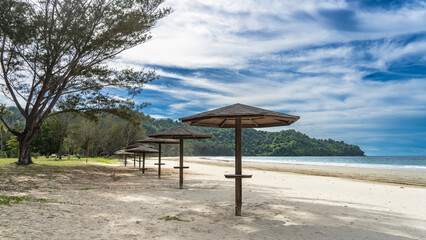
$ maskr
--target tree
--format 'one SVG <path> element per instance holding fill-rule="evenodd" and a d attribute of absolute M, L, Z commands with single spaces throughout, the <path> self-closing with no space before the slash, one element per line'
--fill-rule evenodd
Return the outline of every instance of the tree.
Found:
<path fill-rule="evenodd" d="M 58 130 L 56 131 L 60 133 L 60 139 L 58 155 L 58 159 L 62 160 L 63 148 L 64 140 L 67 133 L 70 122 L 72 115 L 72 113 L 64 113 L 57 116 L 56 117 Z"/>
<path fill-rule="evenodd" d="M 11 157 L 16 157 L 18 153 L 19 145 L 18 141 L 16 136 L 12 136 L 8 141 L 7 144 L 10 154 Z"/>
<path fill-rule="evenodd" d="M 0 143 L 1 147 L 0 152 L 0 158 L 3 158 L 4 149 L 3 146 L 3 132 L 6 132 L 6 128 L 4 124 L 2 123 L 0 123 Z"/>
<path fill-rule="evenodd" d="M 46 120 L 42 125 L 38 133 L 34 139 L 32 145 L 32 151 L 48 157 L 52 154 L 56 154 L 58 152 L 60 143 L 60 136 L 57 132 L 58 121 L 54 118 L 53 118 Z"/>
<path fill-rule="evenodd" d="M 0 153 L 0 158 L 3 158 L 4 151 L 3 144 L 3 133 L 7 131 L 6 126 L 6 125 L 1 122 L 0 123 L 0 144 L 1 148 Z M 13 114 L 4 104 L 0 104 L 0 117 L 13 115 Z"/>
<path fill-rule="evenodd" d="M 164 0 L 40 0 L 36 1 L 14 0 L 1 0 L 0 5 L 0 78 L 0 87 L 4 95 L 14 103 L 25 120 L 25 125 L 21 131 L 8 125 L 0 114 L 0 120 L 12 134 L 16 136 L 19 143 L 19 159 L 17 164 L 31 164 L 31 144 L 42 124 L 47 118 L 66 112 L 81 112 L 94 119 L 97 113 L 107 112 L 132 120 L 132 113 L 143 108 L 146 104 L 135 104 L 133 98 L 141 93 L 143 85 L 158 78 L 154 71 L 127 69 L 118 70 L 105 64 L 122 52 L 151 39 L 150 31 L 158 21 L 170 13 L 172 9 L 160 7 Z M 112 88 L 121 88 L 127 91 L 127 98 L 116 97 L 110 93 Z"/>

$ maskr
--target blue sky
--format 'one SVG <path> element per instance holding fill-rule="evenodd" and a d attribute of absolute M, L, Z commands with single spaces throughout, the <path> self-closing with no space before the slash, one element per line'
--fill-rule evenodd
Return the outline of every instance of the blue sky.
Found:
<path fill-rule="evenodd" d="M 152 32 L 154 38 L 149 42 L 123 53 L 116 61 L 117 65 L 154 68 L 161 77 L 146 87 L 137 101 L 153 103 L 143 111 L 157 118 L 178 118 L 239 102 L 250 105 L 301 116 L 300 121 L 288 127 L 266 129 L 272 131 L 293 128 L 315 138 L 330 138 L 361 146 L 367 155 L 426 155 L 426 1 L 386 1 L 372 0 L 366 1 L 344 0 L 328 1 L 306 0 L 254 0 L 174 0 L 164 4 L 173 7 L 174 13 L 160 22 Z"/>

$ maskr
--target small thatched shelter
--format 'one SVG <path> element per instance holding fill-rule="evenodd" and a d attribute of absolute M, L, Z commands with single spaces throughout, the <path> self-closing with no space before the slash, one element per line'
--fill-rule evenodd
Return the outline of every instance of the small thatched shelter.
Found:
<path fill-rule="evenodd" d="M 124 149 L 121 149 L 116 151 L 115 150 L 114 155 L 119 155 L 124 156 L 124 164 L 126 167 L 127 163 L 127 156 L 129 155 L 133 155 L 133 153 L 128 152 Z"/>
<path fill-rule="evenodd" d="M 161 154 L 162 156 L 161 148 L 162 144 L 179 144 L 179 141 L 174 139 L 170 139 L 152 138 L 145 138 L 147 139 L 138 140 L 137 143 L 141 143 L 142 144 L 146 143 L 153 144 L 157 144 L 159 145 L 158 152 L 159 150 L 158 159 L 158 163 L 155 163 L 155 165 L 158 165 L 158 178 L 162 177 L 161 176 L 161 166 L 165 164 L 163 163 L 161 163 Z"/>
<path fill-rule="evenodd" d="M 151 147 L 153 146 L 144 145 L 140 145 L 134 148 L 127 149 L 126 151 L 131 152 L 136 154 L 137 152 L 139 155 L 139 170 L 142 170 L 142 173 L 144 173 L 146 169 L 145 166 L 145 154 L 148 153 L 158 153 L 159 151 L 153 148 Z M 141 152 L 143 156 L 143 165 L 141 169 L 141 166 Z"/>
<path fill-rule="evenodd" d="M 188 167 L 183 165 L 184 147 L 183 149 L 184 139 L 196 139 L 211 138 L 214 136 L 207 134 L 188 128 L 184 127 L 179 127 L 177 128 L 171 129 L 158 133 L 151 135 L 149 135 L 149 137 L 156 138 L 165 139 L 163 138 L 170 139 L 179 139 L 180 147 L 180 157 L 179 166 L 174 167 L 175 169 L 179 169 L 180 171 L 179 178 L 179 188 L 182 189 L 183 187 L 183 169 L 186 168 L 190 168 Z"/>

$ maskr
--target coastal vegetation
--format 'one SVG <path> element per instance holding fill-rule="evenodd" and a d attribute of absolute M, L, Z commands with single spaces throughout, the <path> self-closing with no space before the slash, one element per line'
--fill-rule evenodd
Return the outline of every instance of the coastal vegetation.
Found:
<path fill-rule="evenodd" d="M 113 152 L 123 147 L 131 144 L 153 133 L 184 125 L 171 119 L 155 119 L 138 112 L 136 121 L 130 122 L 110 114 L 101 114 L 96 121 L 79 114 L 71 114 L 65 119 L 59 116 L 54 117 L 45 121 L 33 142 L 32 151 L 34 157 L 54 155 L 57 159 L 63 159 L 63 155 L 74 155 L 81 158 L 88 157 L 112 156 Z M 361 156 L 365 153 L 357 146 L 330 139 L 318 139 L 312 138 L 300 132 L 290 129 L 277 132 L 270 132 L 254 129 L 243 129 L 243 155 L 248 156 Z M 234 129 L 229 129 L 193 127 L 199 131 L 212 134 L 215 138 L 200 140 L 185 140 L 185 155 L 202 156 L 234 156 Z M 2 145 L 4 149 L 2 156 L 17 157 L 18 151 L 18 144 L 16 137 L 4 131 Z M 20 116 L 18 111 L 14 106 L 8 109 L 13 113 L 7 120 L 9 125 L 19 128 L 23 126 L 24 119 Z M 162 149 L 165 156 L 178 156 L 178 145 L 164 145 Z"/>

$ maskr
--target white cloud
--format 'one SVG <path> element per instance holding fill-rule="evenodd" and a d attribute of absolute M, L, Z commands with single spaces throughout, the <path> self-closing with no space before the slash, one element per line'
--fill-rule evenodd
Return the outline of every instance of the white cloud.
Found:
<path fill-rule="evenodd" d="M 247 59 L 278 51 L 289 50 L 309 45 L 315 45 L 356 40 L 388 37 L 409 32 L 426 31 L 426 8 L 414 8 L 406 7 L 395 10 L 366 11 L 359 9 L 353 9 L 344 1 L 318 1 L 314 0 L 294 1 L 279 1 L 275 0 L 255 1 L 236 0 L 231 2 L 223 0 L 208 1 L 194 0 L 177 0 L 165 3 L 175 10 L 171 15 L 160 21 L 159 25 L 153 30 L 153 40 L 123 53 L 122 58 L 129 62 L 136 62 L 140 64 L 149 64 L 188 67 L 228 67 L 241 68 L 247 65 Z M 359 30 L 350 32 L 332 30 L 319 14 L 318 10 L 353 10 Z M 340 49 L 340 51 L 346 51 L 351 49 Z"/>
<path fill-rule="evenodd" d="M 168 118 L 168 117 L 161 115 L 157 115 L 153 114 L 155 115 L 149 115 L 153 118 L 158 119 L 163 119 Z"/>

